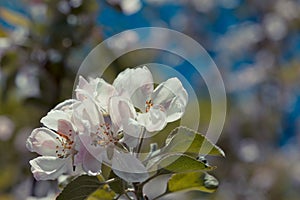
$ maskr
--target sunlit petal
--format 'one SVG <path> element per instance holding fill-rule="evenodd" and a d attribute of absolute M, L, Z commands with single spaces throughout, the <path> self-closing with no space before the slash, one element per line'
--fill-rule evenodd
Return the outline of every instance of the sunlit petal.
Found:
<path fill-rule="evenodd" d="M 70 114 L 60 110 L 51 110 L 46 116 L 41 119 L 41 123 L 45 125 L 47 127 L 54 130 L 58 130 L 58 122 L 59 120 L 63 120 L 70 121 L 71 117 L 71 115 Z"/>
<path fill-rule="evenodd" d="M 132 104 L 126 99 L 120 96 L 115 96 L 110 99 L 109 108 L 109 112 L 111 117 L 112 123 L 118 127 L 119 129 L 123 129 L 123 127 L 128 125 L 128 120 L 131 119 L 135 119 L 136 117 L 136 112 Z"/>
<path fill-rule="evenodd" d="M 54 157 L 48 156 L 42 156 L 34 159 L 29 162 L 31 166 L 31 170 L 36 180 L 52 180 L 56 179 L 61 175 L 68 172 L 72 166 L 71 159 L 67 158 L 68 159 L 62 159 Z"/>
<path fill-rule="evenodd" d="M 165 127 L 167 123 L 166 118 L 166 113 L 158 106 L 154 106 L 146 113 L 142 113 L 138 115 L 137 120 L 141 125 L 145 127 L 147 131 L 152 132 L 161 130 Z"/>
<path fill-rule="evenodd" d="M 64 101 L 55 106 L 52 110 L 57 110 L 66 111 L 64 112 L 68 111 L 72 111 L 74 104 L 78 103 L 78 101 L 74 99 L 68 99 Z"/>
<path fill-rule="evenodd" d="M 114 79 L 113 85 L 116 89 L 118 92 L 127 91 L 128 94 L 135 107 L 136 107 L 143 111 L 145 110 L 145 103 L 153 91 L 153 78 L 151 73 L 148 68 L 145 66 L 141 68 L 129 69 L 129 68 L 120 73 L 115 80 Z"/>
<path fill-rule="evenodd" d="M 28 138 L 26 142 L 26 145 L 29 151 L 34 152 L 35 152 L 41 155 L 52 156 L 56 156 L 55 152 L 56 148 L 56 147 L 59 143 L 57 139 L 58 135 L 54 132 L 46 128 L 36 128 L 38 129 L 34 129 L 31 134 Z"/>
<path fill-rule="evenodd" d="M 183 87 L 179 79 L 177 78 L 171 78 L 166 81 L 160 84 L 154 91 L 152 96 L 153 104 L 162 106 L 164 109 L 166 113 L 167 117 L 167 122 L 171 122 L 176 120 L 180 118 L 183 114 L 188 100 L 188 95 L 186 91 Z"/>

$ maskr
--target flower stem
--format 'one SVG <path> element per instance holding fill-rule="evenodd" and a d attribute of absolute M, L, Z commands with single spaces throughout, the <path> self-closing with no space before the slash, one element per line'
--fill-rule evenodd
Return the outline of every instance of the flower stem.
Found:
<path fill-rule="evenodd" d="M 133 184 L 135 190 L 134 194 L 135 193 L 137 200 L 145 200 L 144 196 L 143 195 L 143 186 L 138 183 L 134 183 L 136 184 Z"/>
<path fill-rule="evenodd" d="M 136 157 L 139 157 L 139 153 L 140 153 L 143 141 L 144 135 L 145 137 L 146 130 L 144 127 L 143 130 L 141 134 L 140 135 L 138 143 L 136 149 Z"/>
<path fill-rule="evenodd" d="M 156 200 L 166 195 L 166 193 L 162 193 L 164 194 L 161 194 L 153 199 L 154 200 Z"/>
<path fill-rule="evenodd" d="M 127 199 L 131 200 L 130 196 L 126 193 L 123 194 L 125 195 Z"/>

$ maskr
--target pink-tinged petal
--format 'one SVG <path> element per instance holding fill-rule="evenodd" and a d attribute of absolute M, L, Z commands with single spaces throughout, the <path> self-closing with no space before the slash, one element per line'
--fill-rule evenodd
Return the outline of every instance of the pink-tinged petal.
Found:
<path fill-rule="evenodd" d="M 104 80 L 100 78 L 90 78 L 89 81 L 85 80 L 82 76 L 80 76 L 78 85 L 75 91 L 76 91 L 76 96 L 78 100 L 82 101 L 86 99 L 86 98 L 95 99 L 95 101 L 97 101 L 98 106 L 102 108 L 103 110 L 107 110 L 108 102 L 110 97 L 114 95 L 116 92 L 115 88 Z"/>
<path fill-rule="evenodd" d="M 59 120 L 58 121 L 58 128 L 57 130 L 59 133 L 64 135 L 71 139 L 74 138 L 75 134 L 76 134 L 71 123 L 70 122 L 66 120 L 61 119 Z"/>
<path fill-rule="evenodd" d="M 84 77 L 80 76 L 79 77 L 79 81 L 77 87 L 77 88 L 88 89 L 85 87 L 88 87 L 89 83 L 88 82 Z"/>
<path fill-rule="evenodd" d="M 121 178 L 129 182 L 142 182 L 149 178 L 149 175 L 146 168 L 145 167 L 141 162 L 141 161 L 131 154 L 122 152 L 118 152 L 115 148 L 112 160 L 112 168 L 115 174 Z"/>
<path fill-rule="evenodd" d="M 106 146 L 100 146 L 97 142 L 95 135 L 93 135 L 93 133 L 86 132 L 84 133 L 80 133 L 78 136 L 79 139 L 85 149 L 84 151 L 87 151 L 92 156 L 100 162 L 102 162 L 103 158 L 103 155 L 106 154 Z M 83 158 L 82 156 L 83 160 L 84 160 L 84 155 Z"/>
<path fill-rule="evenodd" d="M 48 156 L 41 156 L 34 159 L 29 161 L 29 162 L 31 166 L 31 170 L 36 180 L 52 180 L 56 179 L 61 175 L 70 171 L 70 168 L 72 168 L 72 162 L 70 158 L 64 159 Z"/>
<path fill-rule="evenodd" d="M 136 112 L 132 104 L 126 99 L 120 96 L 113 96 L 115 97 L 111 97 L 109 103 L 109 111 L 112 123 L 120 129 L 123 129 L 124 124 L 126 126 L 128 122 L 129 119 L 133 119 L 136 118 Z"/>
<path fill-rule="evenodd" d="M 101 109 L 107 110 L 108 109 L 108 105 L 110 97 L 111 97 L 116 94 L 116 91 L 114 87 L 113 86 L 102 79 L 99 79 L 97 84 L 96 91 L 97 96 L 96 97 L 98 103 Z"/>
<path fill-rule="evenodd" d="M 58 122 L 59 120 L 63 120 L 70 121 L 71 117 L 72 116 L 68 113 L 60 110 L 51 110 L 46 116 L 41 119 L 41 123 L 45 125 L 47 127 L 54 130 L 58 130 Z"/>
<path fill-rule="evenodd" d="M 26 145 L 29 151 L 39 153 L 37 154 L 48 156 L 56 156 L 55 150 L 56 152 L 56 146 L 59 145 L 59 141 L 56 138 L 59 136 L 56 133 L 46 128 L 36 128 L 38 129 L 34 129 L 31 134 L 28 138 L 26 142 Z"/>
<path fill-rule="evenodd" d="M 81 118 L 81 115 L 77 114 L 79 113 L 74 112 L 72 117 L 72 121 L 78 132 L 85 132 L 86 129 L 91 130 L 90 123 L 88 121 Z"/>
<path fill-rule="evenodd" d="M 81 165 L 84 171 L 90 175 L 98 175 L 100 172 L 101 174 L 101 168 L 102 160 L 99 159 L 101 158 L 96 158 L 89 153 L 89 152 L 80 140 L 79 139 L 79 144 L 78 152 L 74 157 L 74 164 L 77 165 Z"/>
<path fill-rule="evenodd" d="M 87 130 L 91 130 L 91 126 L 89 122 L 85 119 L 87 118 L 83 118 L 81 114 L 75 111 L 73 114 L 72 119 L 72 121 L 78 132 L 85 132 Z"/>
<path fill-rule="evenodd" d="M 89 174 L 90 175 L 94 175 L 92 176 L 98 175 L 102 172 L 101 171 L 102 162 L 98 160 L 99 158 L 97 159 L 88 152 L 86 152 L 84 156 L 83 162 L 82 167 L 83 165 L 83 170 Z"/>
<path fill-rule="evenodd" d="M 90 94 L 92 95 L 95 89 L 95 85 L 93 85 L 89 84 L 89 83 L 84 77 L 80 76 L 79 77 L 79 81 L 77 87 L 75 91 L 76 91 L 76 98 L 81 101 L 85 99 L 86 98 L 86 94 Z M 84 93 L 85 92 L 87 93 Z"/>
<path fill-rule="evenodd" d="M 120 73 L 115 80 L 114 79 L 113 85 L 119 93 L 120 92 L 125 91 L 128 93 L 129 97 L 133 103 L 133 105 L 143 111 L 145 110 L 145 103 L 146 101 L 152 93 L 153 91 L 153 78 L 151 73 L 148 68 L 145 66 L 141 68 L 129 69 L 129 68 Z"/>
<path fill-rule="evenodd" d="M 90 99 L 85 99 L 79 106 L 74 109 L 74 116 L 77 116 L 78 120 L 85 120 L 89 122 L 90 122 L 91 127 L 94 126 L 104 123 L 104 119 L 102 114 L 96 104 Z"/>
<path fill-rule="evenodd" d="M 166 113 L 167 117 L 167 122 L 171 122 L 180 119 L 183 114 L 185 110 L 188 100 L 188 95 L 182 84 L 178 78 L 171 78 L 166 81 L 160 84 L 154 91 L 152 96 L 153 104 L 159 105 L 163 107 Z"/>
<path fill-rule="evenodd" d="M 138 115 L 137 119 L 138 123 L 139 123 L 146 128 L 146 130 L 150 132 L 159 131 L 163 129 L 166 125 L 167 123 L 166 118 L 166 114 L 162 109 L 160 106 L 154 106 L 146 113 L 142 113 Z"/>

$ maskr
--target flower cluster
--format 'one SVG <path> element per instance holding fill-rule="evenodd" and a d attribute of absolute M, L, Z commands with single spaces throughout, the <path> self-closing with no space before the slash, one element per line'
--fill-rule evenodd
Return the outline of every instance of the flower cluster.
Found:
<path fill-rule="evenodd" d="M 146 168 L 138 157 L 141 139 L 145 133 L 150 134 L 154 132 L 162 130 L 168 122 L 172 122 L 181 118 L 184 112 L 188 100 L 188 96 L 180 81 L 176 78 L 171 78 L 160 84 L 154 89 L 152 74 L 146 66 L 133 69 L 127 69 L 119 74 L 112 84 L 107 83 L 106 81 L 100 78 L 90 78 L 87 80 L 80 76 L 78 84 L 75 91 L 77 98 L 67 100 L 59 104 L 40 120 L 45 127 L 34 129 L 27 140 L 27 148 L 31 151 L 42 155 L 30 161 L 33 176 L 38 180 L 56 179 L 63 174 L 76 175 L 83 174 L 96 175 L 101 173 L 102 164 L 110 165 L 116 175 L 129 182 L 141 182 L 147 179 L 149 175 Z"/>

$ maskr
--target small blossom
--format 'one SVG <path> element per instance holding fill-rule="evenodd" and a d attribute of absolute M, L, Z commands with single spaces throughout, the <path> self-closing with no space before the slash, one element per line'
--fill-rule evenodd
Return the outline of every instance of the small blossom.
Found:
<path fill-rule="evenodd" d="M 40 120 L 45 127 L 34 129 L 26 142 L 27 148 L 32 152 L 37 152 L 40 156 L 30 161 L 32 172 L 34 176 L 37 180 L 52 180 L 57 178 L 63 174 L 70 174 L 75 175 L 83 173 L 82 168 L 82 162 L 79 162 L 77 157 L 83 153 L 85 148 L 82 148 L 78 137 L 77 128 L 72 120 L 73 112 L 73 108 L 81 102 L 73 99 L 69 99 L 59 104 Z M 79 149 L 82 153 L 78 154 Z"/>
<path fill-rule="evenodd" d="M 51 130 L 48 128 L 38 128 L 33 130 L 33 131 L 27 140 L 26 147 L 31 151 L 43 155 L 30 161 L 32 173 L 37 180 L 52 180 L 57 178 L 64 173 L 69 174 L 75 173 L 74 157 L 77 152 L 75 148 L 75 137 L 76 133 L 73 128 L 70 122 L 60 118 L 57 122 L 57 129 Z"/>
<path fill-rule="evenodd" d="M 181 118 L 185 110 L 187 103 L 188 99 L 188 95 L 186 91 L 178 78 L 171 78 L 164 82 L 160 84 L 154 89 L 153 84 L 153 78 L 151 73 L 148 68 L 145 66 L 141 68 L 131 69 L 127 69 L 119 74 L 115 80 L 113 85 L 119 93 L 122 93 L 125 97 L 129 98 L 135 107 L 139 109 L 139 112 L 136 119 L 138 123 L 146 128 L 146 130 L 150 132 L 162 130 L 168 122 L 172 122 L 177 120 Z"/>

